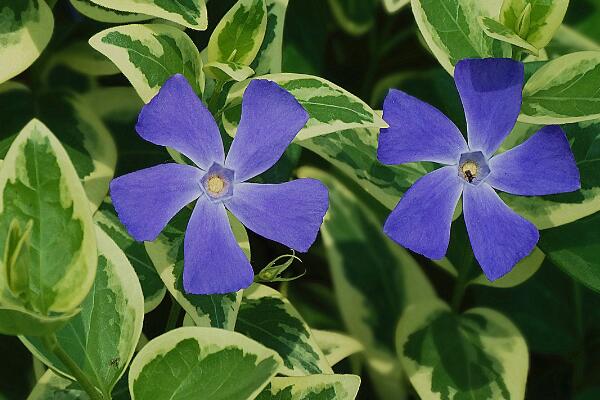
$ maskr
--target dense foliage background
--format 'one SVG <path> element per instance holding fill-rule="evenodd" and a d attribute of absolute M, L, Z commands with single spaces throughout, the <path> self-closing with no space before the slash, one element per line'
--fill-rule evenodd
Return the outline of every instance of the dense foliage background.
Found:
<path fill-rule="evenodd" d="M 397 167 L 383 167 L 376 160 L 377 126 L 343 126 L 292 145 L 277 166 L 260 177 L 263 182 L 284 182 L 295 176 L 320 178 L 330 189 L 330 210 L 318 240 L 308 253 L 280 260 L 293 262 L 280 276 L 297 280 L 264 283 L 285 295 L 313 332 L 327 358 L 333 353 L 335 374 L 356 374 L 362 379 L 357 399 L 417 399 L 421 386 L 407 376 L 406 357 L 434 370 L 425 385 L 444 398 L 436 384 L 460 389 L 454 398 L 513 398 L 526 379 L 525 398 L 529 400 L 600 399 L 600 122 L 597 104 L 595 116 L 564 125 L 582 172 L 584 190 L 575 194 L 531 199 L 503 198 L 516 210 L 544 228 L 538 248 L 508 279 L 490 285 L 476 265 L 459 281 L 455 277 L 470 249 L 461 216 L 453 226 L 449 257 L 439 264 L 398 247 L 384 236 L 380 227 L 402 193 L 420 176 L 434 167 L 426 163 Z M 116 161 L 114 177 L 171 160 L 166 149 L 145 142 L 134 132 L 135 121 L 148 93 L 133 84 L 110 61 L 87 44 L 90 37 L 119 24 L 98 22 L 77 12 L 68 0 L 53 1 L 54 29 L 51 40 L 32 66 L 0 86 L 0 159 L 4 158 L 17 133 L 36 116 L 62 141 L 80 176 L 99 168 L 90 160 Z M 371 0 L 290 0 L 285 17 L 281 71 L 321 77 L 365 101 L 367 111 L 379 110 L 389 87 L 401 89 L 439 108 L 466 132 L 463 112 L 452 77 L 429 50 L 409 5 Z M 118 232 L 107 232 L 134 264 L 142 283 L 147 313 L 143 316 L 143 336 L 150 341 L 174 326 L 201 324 L 201 305 L 196 316 L 186 317 L 156 273 L 140 270 L 133 260 L 154 268 L 151 249 L 134 243 L 117 227 L 111 206 L 105 201 L 93 218 L 98 226 Z M 570 3 L 564 23 L 539 59 L 525 58 L 528 78 L 549 59 L 580 51 L 600 52 L 600 0 L 575 0 Z M 0 399 L 26 399 L 44 372 L 44 364 L 32 356 L 37 339 L 0 335 Z M 408 305 L 431 303 L 437 297 L 459 312 L 486 307 L 461 317 L 438 318 L 423 335 L 414 335 L 402 349 L 397 348 L 397 324 L 402 315 L 407 326 L 428 317 L 428 309 L 414 309 L 405 315 Z M 199 50 L 207 48 L 212 31 L 236 2 L 232 0 L 212 0 L 207 4 L 208 30 L 184 30 Z M 248 232 L 252 261 L 256 273 L 280 256 L 291 254 L 289 249 Z M 278 318 L 278 310 L 265 303 L 250 309 L 255 293 L 246 297 L 246 317 L 235 329 L 270 347 L 268 338 L 262 341 L 252 334 L 252 323 Z M 179 214 L 162 237 L 175 259 L 188 216 Z M 313 366 L 301 352 L 290 357 L 292 375 L 324 372 L 317 355 Z M 592 76 L 585 77 L 591 98 L 600 104 L 600 61 Z M 108 132 L 114 142 L 85 143 L 81 133 L 90 130 Z M 0 35 L 8 20 L 17 0 L 0 0 Z M 222 114 L 232 82 L 225 84 L 210 110 Z M 535 125 L 519 124 L 507 148 L 531 134 Z M 37 398 L 84 398 L 84 392 L 56 391 Z M 126 373 L 113 392 L 113 398 L 128 398 Z M 291 332 L 273 327 L 278 342 Z M 98 207 L 106 193 L 101 191 L 90 201 Z M 11 63 L 8 53 L 0 53 L 2 68 Z M 89 198 L 95 182 L 83 181 Z M 98 171 L 100 182 L 113 173 Z M 213 84 L 208 83 L 206 92 L 218 93 Z M 80 108 L 79 99 L 85 99 L 87 109 Z M 312 352 L 313 337 L 304 351 Z M 323 331 L 336 331 L 345 336 L 334 336 Z M 344 120 L 344 115 L 332 115 L 331 119 Z M 174 27 L 177 23 L 153 20 Z M 304 324 L 299 316 L 293 323 Z M 585 203 L 585 210 L 574 207 Z"/>

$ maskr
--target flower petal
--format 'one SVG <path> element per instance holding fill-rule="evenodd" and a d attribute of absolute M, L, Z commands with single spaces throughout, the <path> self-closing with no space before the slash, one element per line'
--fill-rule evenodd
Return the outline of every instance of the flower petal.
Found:
<path fill-rule="evenodd" d="M 195 167 L 171 163 L 145 169 L 116 178 L 110 183 L 110 193 L 112 201 L 120 219 L 134 239 L 141 241 L 153 241 L 173 216 L 185 206 L 200 196 L 202 192 L 199 183 L 203 172 Z"/>
<path fill-rule="evenodd" d="M 508 273 L 522 259 L 531 253 L 539 238 L 539 233 L 534 225 L 514 212 L 501 200 L 492 187 L 485 182 L 478 186 L 465 185 L 463 197 L 463 211 L 467 229 L 475 257 L 481 266 L 486 277 L 491 281 L 498 279 Z"/>
<path fill-rule="evenodd" d="M 235 170 L 235 178 L 237 182 L 245 181 L 267 170 L 277 162 L 296 135 L 305 125 L 309 117 L 306 111 L 290 93 L 280 87 L 276 83 L 266 80 L 252 80 L 243 95 L 241 121 L 227 157 L 225 167 Z"/>
<path fill-rule="evenodd" d="M 222 164 L 224 159 L 224 151 L 222 141 L 218 127 L 212 115 L 195 93 L 187 80 L 183 75 L 177 74 L 166 81 L 158 93 L 148 104 L 143 107 L 138 119 L 136 129 L 139 135 L 146 140 L 158 145 L 170 147 L 180 152 L 192 160 L 201 169 L 206 170 L 215 162 Z"/>
<path fill-rule="evenodd" d="M 223 203 L 211 202 L 206 195 L 198 200 L 187 227 L 184 243 L 184 268 L 183 279 L 185 292 L 192 294 L 222 294 L 234 292 L 248 287 L 253 282 L 254 276 L 252 267 L 237 242 L 232 231 Z"/>
<path fill-rule="evenodd" d="M 432 259 L 440 259 L 445 256 L 449 242 L 452 217 L 463 188 L 463 182 L 458 176 L 458 172 L 456 166 L 447 166 L 427 174 L 417 181 L 407 192 L 385 222 L 384 231 L 389 237 L 404 247 Z"/>
<path fill-rule="evenodd" d="M 511 131 L 515 124 L 521 108 L 524 77 L 524 68 L 522 63 L 510 59 L 490 58 L 488 59 L 466 59 L 461 61 L 456 65 L 454 78 L 464 107 L 468 128 L 469 147 L 473 151 L 481 151 L 488 157 L 492 155 Z"/>
<path fill-rule="evenodd" d="M 382 129 L 379 137 L 378 158 L 383 164 L 400 164 L 418 161 L 431 161 L 449 165 L 456 164 L 461 154 L 468 151 L 468 146 L 458 128 L 442 113 L 438 109 L 403 92 L 391 89 L 386 98 L 383 107 L 383 118 L 389 124 L 389 128 Z"/>
<path fill-rule="evenodd" d="M 276 185 L 244 183 L 237 184 L 234 189 L 234 196 L 227 204 L 227 208 L 248 228 L 258 234 L 269 239 L 283 244 L 297 251 L 306 252 L 315 240 L 325 214 L 328 208 L 328 192 L 326 187 L 319 181 L 312 179 L 300 179 L 293 181 Z"/>
<path fill-rule="evenodd" d="M 537 195 L 544 195 L 576 191 L 580 189 L 580 176 L 575 159 L 564 131 L 559 126 L 548 126 L 543 128 L 525 142 L 506 152 L 493 157 L 490 161 L 491 172 L 486 183 L 499 190 L 513 194 L 530 196 Z"/>

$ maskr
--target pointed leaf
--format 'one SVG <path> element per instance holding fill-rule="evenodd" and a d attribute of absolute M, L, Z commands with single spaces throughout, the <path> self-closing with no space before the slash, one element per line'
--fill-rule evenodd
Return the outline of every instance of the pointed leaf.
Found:
<path fill-rule="evenodd" d="M 539 52 L 537 48 L 519 36 L 519 35 L 509 28 L 503 25 L 494 19 L 487 17 L 481 17 L 480 22 L 485 33 L 492 38 L 498 40 L 508 43 L 526 50 L 537 57 Z"/>
<path fill-rule="evenodd" d="M 362 352 L 364 349 L 361 343 L 350 336 L 341 333 L 321 330 L 312 329 L 312 332 L 319 347 L 323 352 L 329 364 L 333 366 L 342 360 L 356 353 Z"/>
<path fill-rule="evenodd" d="M 280 73 L 282 69 L 282 49 L 285 17 L 289 0 L 266 0 L 267 18 L 267 24 L 263 41 L 259 51 L 251 65 L 257 76 L 276 73 Z"/>
<path fill-rule="evenodd" d="M 87 17 L 97 21 L 112 23 L 129 23 L 143 21 L 152 18 L 151 16 L 126 12 L 104 7 L 90 0 L 70 0 L 71 3 L 77 11 Z"/>

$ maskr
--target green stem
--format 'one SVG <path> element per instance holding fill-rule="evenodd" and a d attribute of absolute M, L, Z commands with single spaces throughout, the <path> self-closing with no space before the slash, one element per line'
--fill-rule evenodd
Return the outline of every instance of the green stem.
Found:
<path fill-rule="evenodd" d="M 469 273 L 474 262 L 474 256 L 469 248 L 467 256 L 463 258 L 462 268 L 459 269 L 457 278 L 453 292 L 450 304 L 452 309 L 455 313 L 459 312 L 465 292 L 469 282 L 468 281 Z"/>
<path fill-rule="evenodd" d="M 177 323 L 182 309 L 178 302 L 174 299 L 176 298 L 171 297 L 171 306 L 167 321 L 167 322 L 165 330 L 167 332 L 176 328 L 177 327 Z"/>
<path fill-rule="evenodd" d="M 69 371 L 86 392 L 89 396 L 91 400 L 104 400 L 105 398 L 96 388 L 90 381 L 86 375 L 68 354 L 63 350 L 59 344 L 55 334 L 50 334 L 50 335 L 42 337 L 42 340 L 47 349 L 53 353 L 63 364 Z"/>

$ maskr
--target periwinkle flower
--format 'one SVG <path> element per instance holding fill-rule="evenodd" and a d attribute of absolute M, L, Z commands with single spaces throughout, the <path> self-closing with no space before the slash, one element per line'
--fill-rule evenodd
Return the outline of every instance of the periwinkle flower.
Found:
<path fill-rule="evenodd" d="M 391 90 L 384 103 L 384 119 L 390 127 L 381 131 L 377 157 L 383 164 L 398 164 L 421 161 L 428 161 L 446 165 L 421 178 L 409 189 L 385 222 L 384 232 L 399 244 L 431 259 L 443 258 L 448 248 L 453 214 L 461 195 L 463 199 L 463 214 L 474 255 L 489 280 L 493 281 L 510 272 L 516 263 L 531 253 L 539 238 L 539 233 L 534 225 L 511 210 L 500 198 L 494 189 L 517 195 L 534 196 L 576 191 L 580 188 L 580 175 L 565 134 L 559 126 L 544 127 L 523 143 L 506 152 L 494 155 L 515 124 L 521 108 L 524 73 L 523 64 L 509 59 L 469 59 L 458 62 L 455 71 L 455 80 L 464 108 L 468 129 L 468 144 L 458 128 L 437 109 L 400 91 Z"/>
<path fill-rule="evenodd" d="M 324 184 L 312 179 L 301 179 L 280 184 L 257 184 L 246 182 L 273 166 L 308 119 L 307 113 L 293 96 L 273 82 L 265 80 L 252 80 L 244 94 L 242 104 L 242 115 L 237 134 L 226 157 L 218 126 L 210 113 L 193 91 L 183 75 L 175 75 L 166 82 L 157 95 L 141 110 L 136 129 L 142 138 L 155 144 L 173 148 L 192 160 L 196 167 L 172 163 L 160 165 L 125 175 L 113 180 L 110 187 L 112 200 L 121 220 L 131 235 L 138 241 L 153 241 L 173 216 L 189 203 L 197 201 L 187 227 L 184 242 L 184 289 L 191 294 L 212 294 L 233 292 L 249 286 L 254 278 L 253 269 L 235 239 L 229 223 L 226 210 L 230 211 L 248 228 L 258 234 L 301 252 L 307 251 L 314 241 L 328 207 L 328 193 Z"/>

